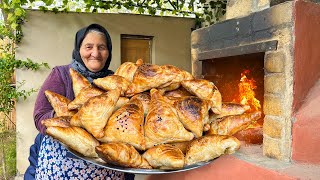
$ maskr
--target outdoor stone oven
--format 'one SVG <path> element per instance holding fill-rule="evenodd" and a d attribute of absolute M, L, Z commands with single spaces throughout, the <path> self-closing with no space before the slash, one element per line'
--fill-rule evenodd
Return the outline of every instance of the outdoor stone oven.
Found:
<path fill-rule="evenodd" d="M 311 145 L 315 143 L 319 145 L 320 139 L 319 135 L 314 135 L 307 137 L 302 134 L 318 133 L 315 128 L 320 126 L 319 120 L 306 126 L 301 126 L 301 122 L 308 121 L 299 115 L 307 95 L 318 80 L 320 76 L 320 5 L 309 1 L 270 1 L 262 0 L 242 1 L 228 0 L 226 20 L 211 26 L 193 31 L 191 38 L 192 72 L 196 77 L 207 79 L 215 83 L 222 94 L 223 98 L 229 95 L 224 91 L 220 81 L 228 77 L 235 72 L 239 74 L 240 70 L 236 68 L 249 68 L 255 72 L 257 85 L 257 97 L 262 103 L 262 111 L 264 115 L 263 132 L 263 143 L 262 147 L 263 155 L 287 162 L 292 161 L 298 161 L 316 163 L 320 163 L 320 148 Z M 320 108 L 313 108 L 317 115 L 320 111 Z M 311 147 L 317 148 L 311 152 L 306 149 Z"/>

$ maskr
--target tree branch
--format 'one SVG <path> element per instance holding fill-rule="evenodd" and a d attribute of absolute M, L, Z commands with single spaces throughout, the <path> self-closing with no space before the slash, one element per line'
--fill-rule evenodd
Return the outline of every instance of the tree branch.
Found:
<path fill-rule="evenodd" d="M 173 5 L 175 4 L 172 4 L 171 0 L 168 0 L 168 1 L 172 7 L 176 10 L 178 9 Z"/>
<path fill-rule="evenodd" d="M 11 117 L 9 117 L 9 115 L 5 113 L 5 115 L 11 123 L 15 126 L 17 125 L 12 121 Z"/>

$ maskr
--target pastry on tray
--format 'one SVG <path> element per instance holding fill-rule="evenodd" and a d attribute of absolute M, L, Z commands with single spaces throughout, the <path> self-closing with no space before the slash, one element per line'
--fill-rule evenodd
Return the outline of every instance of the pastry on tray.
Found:
<path fill-rule="evenodd" d="M 95 147 L 99 145 L 99 141 L 95 139 L 92 135 L 85 130 L 79 127 L 57 127 L 51 126 L 53 127 L 49 127 L 46 129 L 46 133 L 56 139 L 63 143 L 72 149 L 83 155 L 87 157 L 92 157 L 94 158 L 99 157 L 98 156 L 95 150 Z"/>
<path fill-rule="evenodd" d="M 106 162 L 111 164 L 120 166 L 124 167 L 133 168 L 150 169 L 152 168 L 149 164 L 139 153 L 133 146 L 125 143 L 113 142 L 108 142 L 110 143 L 105 143 L 98 146 L 96 146 L 96 151 L 99 157 Z"/>
<path fill-rule="evenodd" d="M 163 65 L 147 64 L 140 59 L 135 62 L 127 62 L 120 65 L 115 74 L 93 80 L 92 85 L 84 76 L 70 68 L 70 75 L 72 80 L 75 97 L 72 101 L 58 94 L 48 90 L 44 92 L 58 117 L 43 120 L 42 124 L 47 127 L 46 133 L 64 144 L 70 151 L 83 160 L 108 168 L 131 173 L 160 173 L 184 171 L 202 166 L 223 155 L 236 152 L 240 147 L 240 141 L 232 135 L 237 135 L 250 127 L 262 116 L 261 111 L 251 112 L 248 105 L 243 105 L 235 103 L 222 103 L 222 97 L 217 87 L 210 81 L 203 79 L 195 79 L 190 73 L 172 65 Z"/>

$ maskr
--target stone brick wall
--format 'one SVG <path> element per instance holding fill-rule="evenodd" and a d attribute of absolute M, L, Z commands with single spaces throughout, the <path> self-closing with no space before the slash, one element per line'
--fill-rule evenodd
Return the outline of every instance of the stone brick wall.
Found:
<path fill-rule="evenodd" d="M 197 77 L 202 77 L 202 73 L 201 69 L 202 65 L 201 61 L 208 59 L 213 59 L 217 50 L 221 50 L 233 47 L 241 47 L 246 45 L 264 42 L 274 40 L 278 41 L 277 49 L 272 51 L 266 50 L 264 62 L 265 66 L 264 85 L 264 103 L 263 112 L 265 115 L 263 131 L 264 131 L 263 150 L 263 154 L 269 157 L 279 159 L 285 161 L 290 161 L 291 157 L 291 137 L 292 115 L 293 87 L 293 20 L 293 2 L 286 2 L 258 12 L 252 13 L 245 17 L 229 19 L 209 27 L 196 30 L 191 34 L 192 73 Z M 268 6 L 268 1 L 256 1 L 256 6 Z"/>
<path fill-rule="evenodd" d="M 232 19 L 234 18 L 246 16 L 254 12 L 260 11 L 262 10 L 270 7 L 270 0 L 228 0 L 227 6 L 226 9 L 226 19 Z"/>

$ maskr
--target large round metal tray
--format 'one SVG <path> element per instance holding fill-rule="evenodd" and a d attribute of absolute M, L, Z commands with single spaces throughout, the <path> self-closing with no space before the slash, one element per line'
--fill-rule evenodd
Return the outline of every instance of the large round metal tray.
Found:
<path fill-rule="evenodd" d="M 160 174 L 173 173 L 186 171 L 190 170 L 195 169 L 208 164 L 213 161 L 213 160 L 206 162 L 202 162 L 184 167 L 184 168 L 175 170 L 171 170 L 151 169 L 146 169 L 128 168 L 122 167 L 109 164 L 108 164 L 101 159 L 99 158 L 94 158 L 86 157 L 72 149 L 65 145 L 64 145 L 66 148 L 68 150 L 74 155 L 80 159 L 81 159 L 99 166 L 105 168 L 122 172 L 137 174 L 144 174 L 148 175 L 153 174 Z"/>

